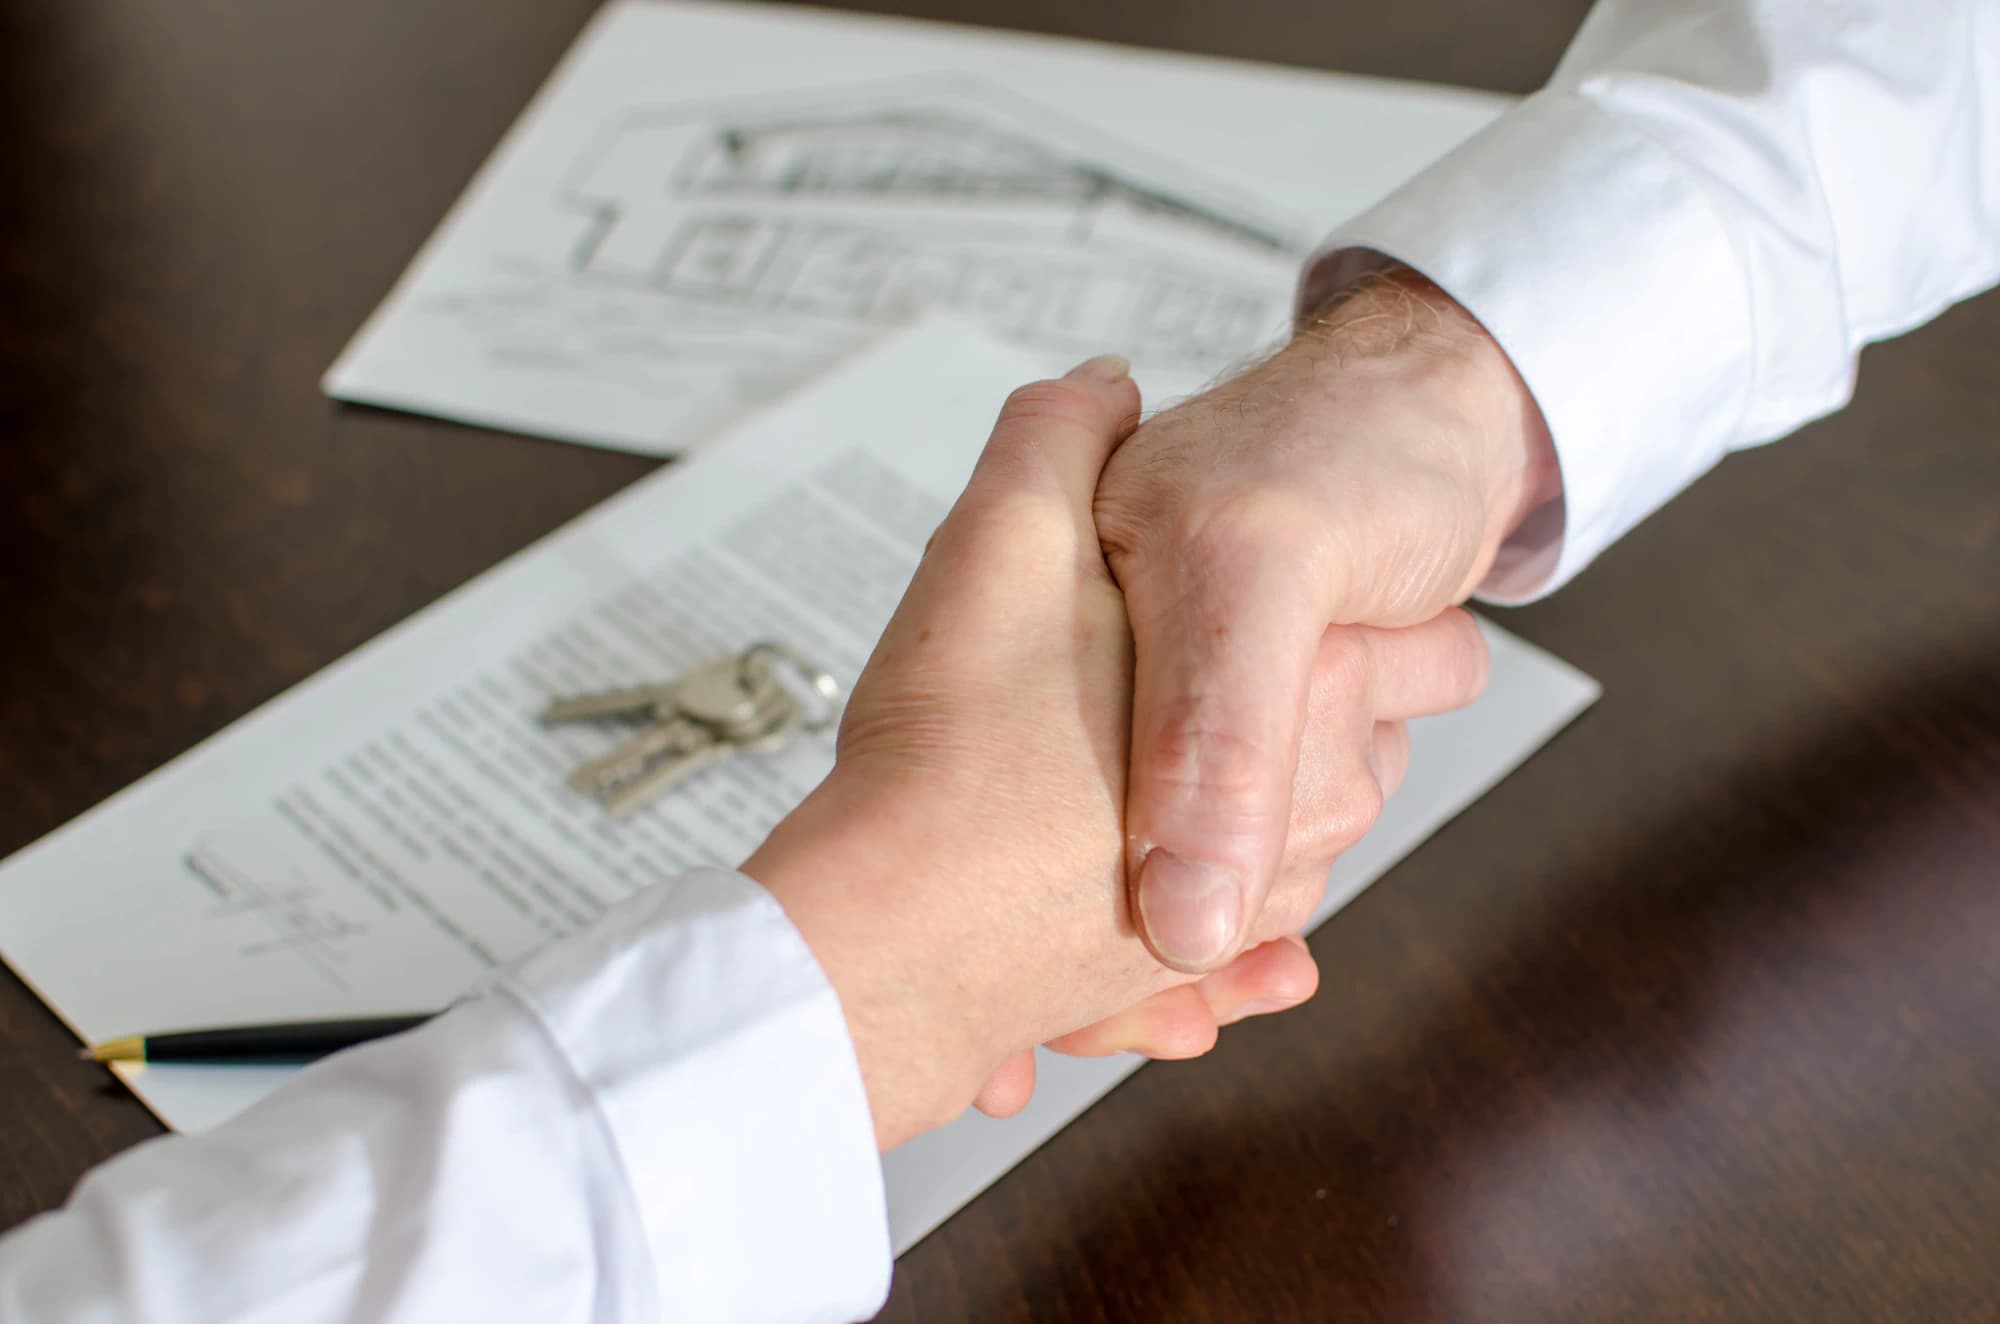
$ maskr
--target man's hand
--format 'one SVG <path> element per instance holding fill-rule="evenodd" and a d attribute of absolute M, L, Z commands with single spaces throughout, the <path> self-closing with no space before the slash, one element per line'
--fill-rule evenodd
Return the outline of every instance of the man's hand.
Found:
<path fill-rule="evenodd" d="M 1064 380 L 1026 387 L 1011 398 L 965 492 L 943 524 L 846 707 L 835 769 L 743 867 L 784 905 L 840 997 L 884 1148 L 950 1119 L 974 1101 L 1006 1112 L 1032 1089 L 1032 1045 L 1057 1039 L 1077 1051 L 1160 1048 L 1189 1025 L 1205 1048 L 1217 1017 L 1191 977 L 1162 966 L 1138 935 L 1126 893 L 1124 812 L 1133 656 L 1123 597 L 1104 562 L 1091 505 L 1108 457 L 1138 421 L 1139 396 L 1120 364 L 1091 363 Z M 1246 932 L 1265 944 L 1207 989 L 1227 1003 L 1259 990 L 1310 993 L 1311 957 L 1286 938 L 1307 918 L 1323 887 L 1326 846 L 1356 832 L 1344 783 L 1313 778 L 1301 785 L 1293 859 Z M 1344 678 L 1365 665 L 1418 686 L 1436 680 L 1421 658 L 1476 638 L 1468 619 L 1457 613 L 1410 631 L 1355 630 L 1328 636 L 1325 669 Z M 1337 766 L 1318 734 L 1356 743 L 1344 690 L 1328 690 L 1305 764 L 1310 770 Z M 1381 776 L 1394 783 L 1397 753 L 1390 748 Z M 1405 690 L 1391 705 L 1431 707 Z"/>
<path fill-rule="evenodd" d="M 1297 771 L 1321 794 L 1343 801 L 1357 838 L 1378 811 L 1380 780 L 1372 771 L 1401 757 L 1401 720 L 1429 712 L 1439 691 L 1471 698 L 1485 661 L 1471 631 L 1438 634 L 1433 646 L 1390 659 L 1377 645 L 1389 635 L 1328 627 L 1405 627 L 1431 620 L 1472 593 L 1518 520 L 1553 495 L 1555 463 L 1537 408 L 1500 348 L 1440 290 L 1407 271 L 1371 278 L 1311 322 L 1273 359 L 1145 424 L 1108 462 L 1095 501 L 1096 526 L 1131 617 L 1137 668 L 1126 830 L 1134 903 L 1149 944 L 1167 966 L 1194 973 L 1219 969 L 1246 946 L 1284 864 Z M 1301 767 L 1302 734 L 1331 722 L 1339 737 Z M 1309 703 L 1316 674 L 1334 694 Z"/>

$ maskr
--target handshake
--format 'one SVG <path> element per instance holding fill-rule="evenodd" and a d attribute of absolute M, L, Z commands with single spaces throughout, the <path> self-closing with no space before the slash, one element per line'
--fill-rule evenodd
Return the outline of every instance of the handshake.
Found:
<path fill-rule="evenodd" d="M 1285 349 L 1255 368 L 1141 425 L 1139 393 L 1121 359 L 1101 358 L 1010 396 L 967 488 L 941 526 L 848 703 L 834 771 L 743 866 L 779 899 L 839 994 L 884 1150 L 976 1106 L 998 1116 L 1020 1109 L 1034 1091 L 1034 1045 L 1082 1054 L 1201 1055 L 1228 1022 L 1302 1003 L 1317 988 L 1317 968 L 1298 934 L 1319 902 L 1331 862 L 1371 826 L 1408 766 L 1407 719 L 1468 704 L 1485 683 L 1485 645 L 1460 604 L 1491 570 L 1510 532 L 1560 501 L 1554 458 L 1538 410 L 1503 353 L 1465 313 L 1421 277 L 1400 269 L 1366 279 L 1307 322 Z"/>

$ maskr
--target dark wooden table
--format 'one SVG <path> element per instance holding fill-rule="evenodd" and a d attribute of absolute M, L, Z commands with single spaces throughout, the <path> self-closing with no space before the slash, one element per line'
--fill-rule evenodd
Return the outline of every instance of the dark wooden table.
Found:
<path fill-rule="evenodd" d="M 888 1320 L 1652 1320 L 1955 1321 L 2000 1319 L 2000 300 L 1988 296 L 1867 357 L 1855 406 L 1782 446 L 1732 459 L 1554 600 L 1504 619 L 1605 681 L 1600 707 L 1318 934 L 1325 989 L 1306 1011 L 1233 1031 L 1206 1061 L 1147 1069 L 904 1259 Z M 0 852 L 26 844 L 643 472 L 647 461 L 328 403 L 315 383 L 563 50 L 592 0 L 322 0 L 306 3 L 19 0 L 0 11 L 0 543 L 6 646 L 0 665 Z M 1523 92 L 1551 69 L 1585 2 L 1245 0 L 909 0 L 876 8 Z M 0 1227 L 57 1203 L 87 1166 L 159 1129 L 10 977 L 0 984 Z"/>

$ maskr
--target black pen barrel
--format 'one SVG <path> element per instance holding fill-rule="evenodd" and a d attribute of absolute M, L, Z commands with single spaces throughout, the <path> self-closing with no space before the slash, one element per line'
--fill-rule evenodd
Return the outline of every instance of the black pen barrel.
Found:
<path fill-rule="evenodd" d="M 430 1018 L 424 1015 L 395 1016 L 221 1028 L 148 1036 L 145 1041 L 145 1061 L 156 1063 L 187 1062 L 247 1062 L 290 1064 L 313 1061 L 352 1046 L 409 1030 Z"/>

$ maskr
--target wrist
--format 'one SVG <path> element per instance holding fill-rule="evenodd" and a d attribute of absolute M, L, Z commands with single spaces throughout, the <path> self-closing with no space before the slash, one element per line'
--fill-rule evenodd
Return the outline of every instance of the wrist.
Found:
<path fill-rule="evenodd" d="M 1360 383 L 1407 396 L 1414 389 L 1433 407 L 1438 426 L 1420 431 L 1410 444 L 1431 446 L 1430 460 L 1453 478 L 1481 515 L 1480 546 L 1471 590 L 1506 540 L 1532 511 L 1560 497 L 1560 472 L 1541 409 L 1503 349 L 1476 319 L 1437 285 L 1408 267 L 1393 264 L 1362 275 L 1336 291 L 1300 321 L 1293 340 L 1279 357 L 1292 356 L 1309 384 L 1351 397 Z"/>
<path fill-rule="evenodd" d="M 846 794 L 837 771 L 782 822 L 740 869 L 772 893 L 812 952 L 840 1002 L 874 1118 L 878 1147 L 884 1151 L 950 1120 L 966 1108 L 987 1072 L 1006 1055 L 1002 1046 L 989 1044 L 980 999 L 942 960 L 947 945 L 926 931 L 924 916 L 902 896 L 905 882 L 925 883 L 911 839 L 924 828 L 894 818 L 894 797 L 857 798 Z"/>

